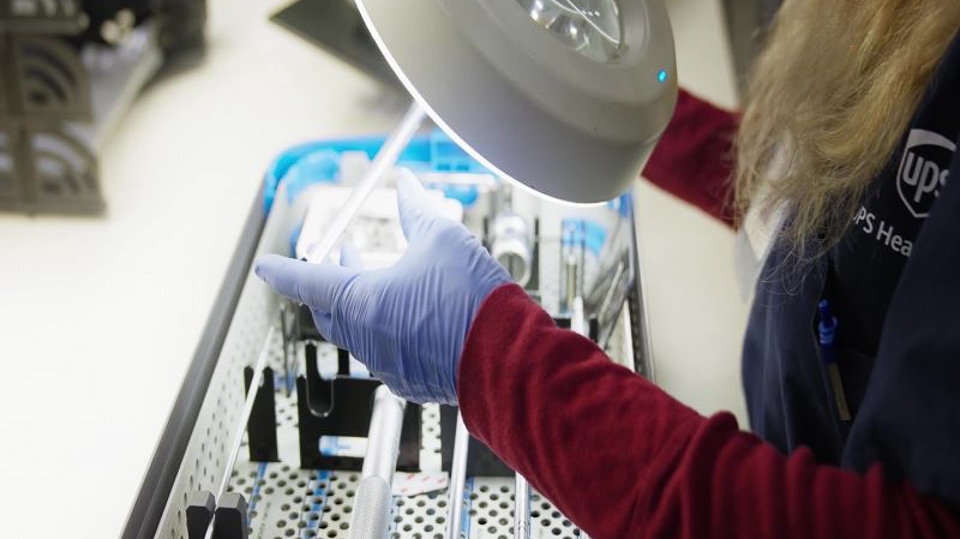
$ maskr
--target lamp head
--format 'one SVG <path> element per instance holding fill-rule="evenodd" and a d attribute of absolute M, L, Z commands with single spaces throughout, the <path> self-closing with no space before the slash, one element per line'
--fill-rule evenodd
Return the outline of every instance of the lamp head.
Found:
<path fill-rule="evenodd" d="M 357 5 L 375 41 L 408 91 L 418 100 L 438 126 L 480 162 L 496 173 L 550 197 L 577 203 L 596 203 L 612 199 L 626 190 L 639 173 L 672 115 L 677 93 L 673 36 L 662 0 L 451 0 L 357 0 Z"/>

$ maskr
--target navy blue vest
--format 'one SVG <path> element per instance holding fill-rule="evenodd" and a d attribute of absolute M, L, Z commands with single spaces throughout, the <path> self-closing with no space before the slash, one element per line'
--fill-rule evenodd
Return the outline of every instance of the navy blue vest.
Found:
<path fill-rule="evenodd" d="M 960 508 L 960 153 L 956 152 L 960 139 L 960 34 L 950 46 L 896 151 L 864 198 L 855 219 L 837 246 L 827 255 L 803 263 L 782 246 L 773 249 L 759 280 L 743 349 L 743 377 L 752 430 L 787 453 L 802 445 L 810 447 L 820 462 L 864 472 L 873 464 L 881 463 L 889 480 L 908 479 L 917 489 Z M 838 319 L 838 365 L 853 420 L 841 422 L 818 341 L 817 303 L 828 298 Z"/>

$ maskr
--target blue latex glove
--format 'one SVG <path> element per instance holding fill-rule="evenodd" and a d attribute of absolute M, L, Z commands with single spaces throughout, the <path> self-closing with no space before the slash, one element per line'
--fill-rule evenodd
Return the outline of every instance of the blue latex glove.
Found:
<path fill-rule="evenodd" d="M 266 255 L 257 260 L 255 273 L 280 293 L 310 307 L 318 330 L 328 341 L 348 350 L 363 363 L 396 394 L 413 402 L 457 403 L 456 376 L 465 339 L 482 301 L 498 286 L 511 282 L 509 275 L 488 253 L 478 240 L 461 224 L 438 216 L 430 205 L 423 188 L 412 173 L 405 172 L 398 182 L 398 199 L 401 224 L 409 245 L 403 257 L 391 268 L 366 271 L 353 267 L 309 263 L 276 255 Z"/>

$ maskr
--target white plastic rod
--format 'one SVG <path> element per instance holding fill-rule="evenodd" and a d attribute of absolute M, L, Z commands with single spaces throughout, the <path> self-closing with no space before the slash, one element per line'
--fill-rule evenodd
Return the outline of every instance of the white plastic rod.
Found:
<path fill-rule="evenodd" d="M 352 539 L 386 539 L 389 532 L 391 512 L 391 487 L 398 457 L 404 412 L 406 401 L 394 395 L 384 384 L 375 391 L 373 412 L 368 433 L 367 446 L 362 471 L 362 477 L 356 493 L 350 527 Z"/>
<path fill-rule="evenodd" d="M 466 481 L 466 473 L 469 444 L 469 435 L 462 417 L 458 412 L 450 482 L 448 490 L 448 507 L 446 539 L 460 539 L 461 534 L 464 503 L 463 497 Z"/>
<path fill-rule="evenodd" d="M 275 327 L 271 326 L 260 351 L 251 382 L 238 423 L 225 468 L 214 498 L 217 504 L 226 492 L 242 444 L 243 436 L 263 378 L 263 373 L 270 355 L 270 348 L 276 331 Z M 204 536 L 208 539 L 212 536 L 213 528 L 211 519 L 211 524 Z"/>
<path fill-rule="evenodd" d="M 242 444 L 243 435 L 246 431 L 246 426 L 253 408 L 259 388 L 263 379 L 263 373 L 270 355 L 270 348 L 277 329 L 271 326 L 260 351 L 251 382 L 239 420 L 231 448 L 225 470 L 216 494 L 216 500 L 220 499 L 226 492 L 232 472 Z"/>
<path fill-rule="evenodd" d="M 580 335 L 589 337 L 589 323 L 586 315 L 582 296 L 578 295 L 573 300 L 571 312 L 571 324 L 570 329 Z"/>
<path fill-rule="evenodd" d="M 424 111 L 416 101 L 414 101 L 397 127 L 387 139 L 375 157 L 370 167 L 356 186 L 348 199 L 334 218 L 321 240 L 309 248 L 306 259 L 310 263 L 323 263 L 331 253 L 336 244 L 373 190 L 396 162 L 400 154 L 407 145 L 422 123 L 426 116 Z"/>

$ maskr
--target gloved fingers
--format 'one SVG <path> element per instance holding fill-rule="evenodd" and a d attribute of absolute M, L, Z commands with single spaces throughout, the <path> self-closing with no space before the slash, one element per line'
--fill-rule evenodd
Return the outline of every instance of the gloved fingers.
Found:
<path fill-rule="evenodd" d="M 346 240 L 341 243 L 340 258 L 340 264 L 345 267 L 356 269 L 363 269 L 363 262 L 359 252 L 353 244 Z"/>
<path fill-rule="evenodd" d="M 255 273 L 279 293 L 293 300 L 306 304 L 314 309 L 331 313 L 338 290 L 360 272 L 356 269 L 327 264 L 314 264 L 273 254 L 269 254 L 259 258 L 256 262 Z"/>
<path fill-rule="evenodd" d="M 420 182 L 412 172 L 406 169 L 401 169 L 399 177 L 397 181 L 398 203 L 401 225 L 408 242 L 415 242 L 426 233 L 432 221 L 439 216 L 430 203 L 426 191 Z"/>

